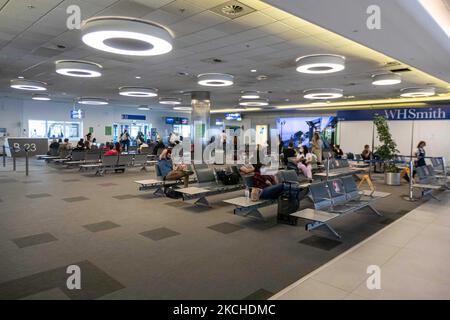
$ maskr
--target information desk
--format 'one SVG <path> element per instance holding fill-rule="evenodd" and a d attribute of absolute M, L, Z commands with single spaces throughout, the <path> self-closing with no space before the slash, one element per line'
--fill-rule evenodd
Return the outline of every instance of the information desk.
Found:
<path fill-rule="evenodd" d="M 10 148 L 14 148 L 18 151 L 15 154 L 16 157 L 25 157 L 25 149 L 29 149 L 29 157 L 34 156 L 40 154 L 47 154 L 49 145 L 47 138 L 37 138 L 15 137 L 8 137 L 5 141 L 6 151 L 7 157 L 12 157 Z"/>

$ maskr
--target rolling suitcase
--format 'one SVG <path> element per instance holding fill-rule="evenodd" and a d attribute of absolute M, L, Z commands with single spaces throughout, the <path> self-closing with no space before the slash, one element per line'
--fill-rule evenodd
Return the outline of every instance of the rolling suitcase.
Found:
<path fill-rule="evenodd" d="M 291 225 L 297 225 L 297 218 L 289 215 L 299 210 L 300 204 L 300 199 L 299 197 L 301 189 L 294 185 L 288 183 L 288 187 L 278 199 L 277 220 L 279 223 L 283 223 Z"/>

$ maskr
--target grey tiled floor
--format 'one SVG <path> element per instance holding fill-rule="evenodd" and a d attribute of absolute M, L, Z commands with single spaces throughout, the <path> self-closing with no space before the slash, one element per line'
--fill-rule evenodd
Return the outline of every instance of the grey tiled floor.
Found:
<path fill-rule="evenodd" d="M 199 208 L 191 204 L 170 206 L 166 204 L 179 201 L 162 197 L 153 197 L 149 192 L 140 192 L 133 181 L 154 178 L 154 171 L 142 172 L 135 169 L 122 174 L 107 174 L 102 177 L 95 177 L 92 172 L 83 174 L 76 169 L 55 169 L 40 162 L 32 161 L 29 180 L 42 180 L 42 183 L 23 184 L 25 175 L 21 162 L 16 173 L 0 169 L 0 174 L 10 183 L 0 183 L 0 256 L 0 299 L 7 297 L 23 298 L 152 299 L 221 299 L 266 298 L 314 270 L 385 226 L 379 223 L 381 219 L 367 211 L 345 217 L 332 225 L 343 235 L 342 243 L 329 251 L 298 243 L 313 235 L 333 239 L 329 234 L 319 230 L 313 233 L 304 230 L 304 221 L 295 227 L 276 223 L 276 206 L 260 209 L 268 222 L 262 222 L 233 215 L 233 206 L 223 206 L 222 200 L 240 196 L 243 192 L 236 192 L 209 197 L 213 208 Z M 58 270 L 74 263 L 81 263 L 82 275 L 99 289 L 68 294 L 62 286 L 30 286 L 28 291 L 11 291 L 2 289 L 30 283 L 27 279 L 47 282 L 49 278 L 61 276 Z M 393 198 L 376 205 L 388 218 L 398 219 L 398 210 L 410 210 L 420 204 L 403 202 L 400 196 L 407 192 L 405 186 L 379 188 L 394 193 Z M 423 228 L 412 220 L 399 237 L 386 237 L 389 248 L 409 245 L 410 233 Z M 21 248 L 11 240 L 44 233 L 52 234 L 58 240 Z M 100 232 L 91 232 L 83 226 L 109 221 L 119 226 Z M 438 228 L 423 233 L 425 243 L 434 245 L 431 231 L 445 239 L 445 232 Z M 332 296 L 348 293 L 345 289 L 334 288 Z M 378 253 L 378 261 L 389 259 L 389 253 Z M 431 254 L 435 249 L 420 245 Z M 437 278 L 446 275 L 438 268 Z M 118 184 L 101 188 L 99 184 Z M 69 198 L 86 201 L 62 201 Z M 63 182 L 72 179 L 81 181 Z M 306 200 L 302 205 L 310 205 Z"/>

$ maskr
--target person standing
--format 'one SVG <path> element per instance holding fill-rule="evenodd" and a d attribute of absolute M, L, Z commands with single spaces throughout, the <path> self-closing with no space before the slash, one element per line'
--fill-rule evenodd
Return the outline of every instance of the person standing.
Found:
<path fill-rule="evenodd" d="M 315 132 L 311 141 L 312 151 L 311 149 L 312 153 L 316 156 L 318 162 L 321 163 L 323 158 L 322 153 L 322 149 L 323 143 L 320 137 L 320 136 L 319 132 Z"/>
<path fill-rule="evenodd" d="M 415 154 L 416 158 L 416 167 L 426 166 L 426 160 L 425 162 L 426 153 L 424 147 L 426 146 L 426 142 L 424 141 L 420 141 L 417 146 L 417 150 Z"/>
<path fill-rule="evenodd" d="M 130 145 L 130 137 L 128 132 L 127 129 L 124 129 L 124 130 L 120 137 L 120 143 L 122 146 L 122 150 L 127 152 Z"/>

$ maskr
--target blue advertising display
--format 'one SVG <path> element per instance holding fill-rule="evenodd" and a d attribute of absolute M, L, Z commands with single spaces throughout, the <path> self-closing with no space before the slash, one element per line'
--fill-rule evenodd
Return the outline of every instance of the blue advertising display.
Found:
<path fill-rule="evenodd" d="M 146 120 L 146 116 L 144 115 L 136 115 L 122 114 L 122 117 L 120 117 L 124 120 Z"/>
<path fill-rule="evenodd" d="M 237 121 L 241 121 L 242 119 L 241 114 L 239 113 L 228 113 L 226 114 L 225 115 L 225 119 L 228 120 Z"/>
<path fill-rule="evenodd" d="M 337 117 L 339 121 L 372 121 L 375 115 L 384 115 L 389 120 L 397 121 L 406 120 L 446 120 L 450 119 L 450 105 L 441 105 L 443 106 L 420 107 L 384 109 L 349 110 L 339 111 L 337 113 Z"/>

